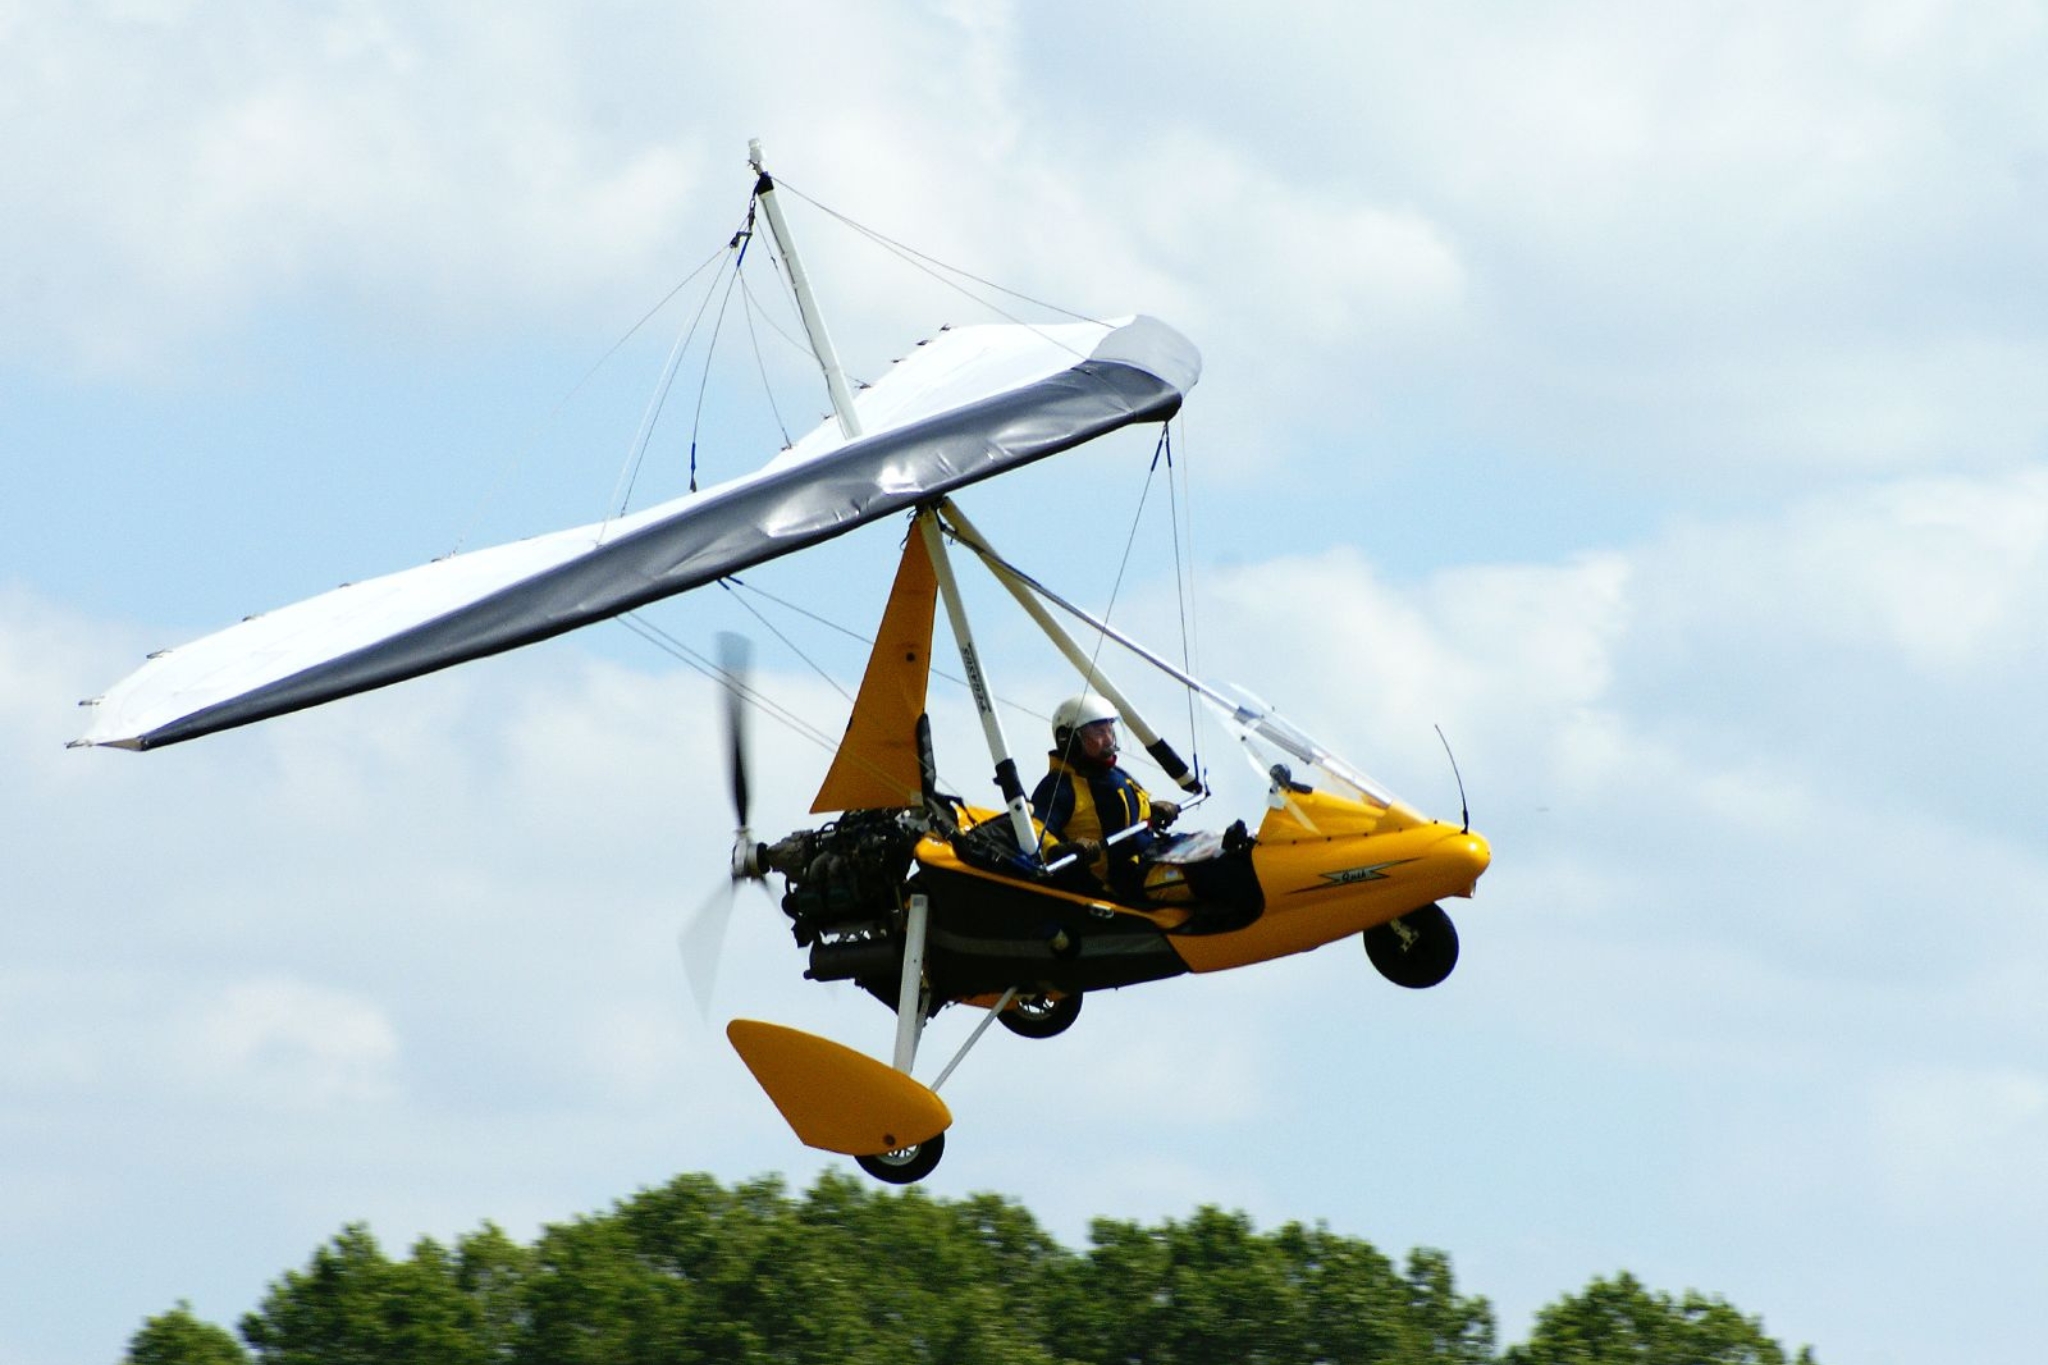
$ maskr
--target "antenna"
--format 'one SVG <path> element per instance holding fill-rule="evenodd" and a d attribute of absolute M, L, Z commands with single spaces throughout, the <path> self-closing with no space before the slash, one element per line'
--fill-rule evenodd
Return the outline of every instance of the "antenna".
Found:
<path fill-rule="evenodd" d="M 1461 832 L 1470 833 L 1469 807 L 1467 803 L 1461 775 L 1453 753 L 1441 725 L 1434 726 L 1451 764 L 1459 792 L 1461 805 Z"/>

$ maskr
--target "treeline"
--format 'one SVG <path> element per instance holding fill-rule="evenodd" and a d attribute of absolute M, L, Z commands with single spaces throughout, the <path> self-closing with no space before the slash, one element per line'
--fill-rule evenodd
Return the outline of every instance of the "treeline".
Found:
<path fill-rule="evenodd" d="M 388 1258 L 366 1228 L 353 1224 L 276 1282 L 234 1335 L 181 1305 L 144 1323 L 124 1357 L 130 1365 L 681 1365 L 699 1362 L 941 1363 L 945 1365 L 1238 1365 L 1361 1362 L 1426 1365 L 1786 1365 L 1788 1354 L 1759 1324 L 1718 1299 L 1653 1293 L 1627 1274 L 1596 1281 L 1542 1311 L 1527 1342 L 1499 1351 L 1489 1301 L 1459 1292 L 1444 1253 L 1416 1249 L 1398 1266 L 1365 1241 L 1294 1223 L 1262 1234 L 1242 1215 L 1209 1208 L 1156 1226 L 1097 1219 L 1085 1252 L 1063 1248 L 1022 1207 L 992 1194 L 947 1201 L 828 1173 L 799 1198 L 773 1178 L 724 1188 L 707 1176 L 686 1176 L 623 1201 L 612 1212 L 549 1228 L 529 1247 L 489 1225 L 447 1247 L 426 1238 L 401 1259 Z"/>

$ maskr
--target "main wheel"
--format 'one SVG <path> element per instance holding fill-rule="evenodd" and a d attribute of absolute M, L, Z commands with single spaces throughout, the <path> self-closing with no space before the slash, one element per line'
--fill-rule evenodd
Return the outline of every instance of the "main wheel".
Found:
<path fill-rule="evenodd" d="M 1081 1010 L 1083 997 L 1079 993 L 1057 996 L 1042 994 L 1018 995 L 998 1016 L 1001 1023 L 1012 1032 L 1023 1037 L 1035 1039 L 1049 1038 L 1062 1033 L 1074 1023 Z"/>
<path fill-rule="evenodd" d="M 1458 961 L 1459 943 L 1453 922 L 1440 906 L 1433 903 L 1387 923 L 1366 930 L 1363 936 L 1366 953 L 1377 970 L 1390 982 L 1409 989 L 1422 989 L 1435 986 L 1448 977 Z"/>
<path fill-rule="evenodd" d="M 940 1133 L 924 1143 L 878 1155 L 860 1155 L 855 1158 L 860 1167 L 871 1176 L 886 1183 L 906 1185 L 922 1180 L 936 1168 L 943 1155 L 945 1143 L 944 1133 Z"/>

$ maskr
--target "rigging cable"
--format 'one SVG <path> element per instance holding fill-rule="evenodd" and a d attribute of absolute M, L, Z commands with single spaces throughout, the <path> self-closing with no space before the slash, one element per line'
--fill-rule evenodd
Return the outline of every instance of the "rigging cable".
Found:
<path fill-rule="evenodd" d="M 724 588 L 766 629 L 788 648 L 851 706 L 856 704 L 856 698 L 820 664 L 804 652 L 789 636 L 772 624 L 762 612 L 741 598 L 735 588 L 746 586 L 735 579 L 720 579 L 720 586 Z M 856 760 L 876 775 L 890 776 L 877 765 L 856 756 Z M 825 621 L 856 639 L 866 639 L 855 632 Z M 956 785 L 947 775 L 940 774 L 939 779 L 948 787 Z M 836 741 L 829 746 L 835 756 L 841 752 L 842 746 Z M 941 677 L 948 677 L 948 681 L 960 681 L 964 687 L 964 680 L 955 680 L 942 673 Z M 865 640 L 867 644 L 873 645 L 873 640 Z M 813 618 L 823 621 L 822 617 Z"/>
<path fill-rule="evenodd" d="M 792 731 L 829 752 L 836 750 L 838 743 L 821 729 L 737 677 L 722 666 L 691 648 L 674 635 L 634 612 L 627 612 L 615 618 L 643 639 L 684 662 L 706 677 L 719 683 L 744 701 Z"/>
<path fill-rule="evenodd" d="M 1109 622 L 1129 564 L 1152 484 L 1156 476 L 1160 453 L 1166 442 L 1166 427 L 1163 423 L 1160 443 L 1156 447 L 1131 523 L 1123 553 L 1101 620 L 1104 626 Z M 1084 686 L 1090 685 L 1099 674 L 1099 658 L 1108 638 L 1106 630 L 1097 626 L 1094 645 L 1083 681 Z M 1059 753 L 1061 765 L 1067 765 L 1079 740 L 1079 727 L 1069 732 L 1068 742 Z M 1043 853 L 1047 832 L 1041 826 L 1037 851 Z"/>
<path fill-rule="evenodd" d="M 1022 325 L 1071 353 L 1074 349 L 958 283 L 954 276 L 1043 309 L 1082 321 L 1100 321 L 1087 315 L 1022 293 L 920 252 L 834 210 L 778 178 L 775 186 L 795 194 L 804 201 L 944 285 L 1008 321 Z M 788 430 L 774 401 L 754 324 L 755 300 L 742 271 L 759 204 L 758 191 L 749 198 L 745 223 L 725 248 L 733 254 L 732 273 L 721 298 L 700 382 L 690 447 L 689 491 L 697 491 L 697 442 L 712 355 L 735 285 L 739 286 L 754 353 L 775 419 L 788 446 Z M 1184 571 L 1180 537 L 1179 503 L 1173 488 L 1174 465 L 1168 424 L 1163 425 L 1102 619 L 1108 622 L 1125 578 L 1162 454 L 1167 470 L 1183 660 L 1190 658 L 1190 632 L 1186 599 L 1191 571 Z M 830 751 L 837 751 L 839 744 L 819 728 L 778 706 L 659 628 L 629 613 L 619 618 L 639 635 L 728 687 L 736 695 Z M 622 478 L 625 489 L 618 503 L 621 515 L 624 510 L 683 353 L 709 308 L 711 288 L 707 290 L 695 317 L 673 349 Z M 751 604 L 741 600 L 741 605 L 841 696 L 852 700 L 846 689 Z M 866 637 L 733 578 L 718 580 L 727 591 L 748 590 L 859 640 Z M 1108 635 L 1098 629 L 1089 662 L 1089 677 L 1093 676 Z M 771 252 L 769 260 L 786 287 L 791 287 L 777 256 Z M 965 685 L 963 680 L 935 668 L 931 671 L 948 682 Z M 794 346 L 796 341 L 764 315 L 770 327 Z M 1005 701 L 1005 705 L 1042 719 L 1035 710 Z M 1193 693 L 1189 692 L 1190 735 L 1193 739 Z M 689 278 L 693 279 L 712 263 L 708 261 Z"/>
<path fill-rule="evenodd" d="M 855 700 L 854 696 L 821 665 L 809 656 L 752 604 L 740 598 L 733 585 L 736 580 L 722 579 L 718 582 L 738 603 L 778 640 L 788 648 L 829 686 L 851 705 Z"/>
<path fill-rule="evenodd" d="M 783 288 L 785 300 L 802 318 L 803 304 L 799 296 L 794 278 L 788 271 L 779 250 L 770 253 L 768 259 Z M 819 368 L 822 377 L 826 367 L 826 361 L 809 339 L 800 342 L 771 322 L 771 327 L 793 345 L 803 355 Z M 869 385 L 855 378 L 854 383 L 858 388 L 865 389 Z M 783 428 L 785 450 L 790 444 L 786 428 Z M 745 296 L 750 303 L 752 296 L 750 289 Z M 776 187 L 781 189 L 781 182 L 776 180 Z M 827 378 L 827 389 L 829 394 L 830 382 Z M 779 409 L 776 416 L 780 422 Z"/>
<path fill-rule="evenodd" d="M 817 623 L 871 649 L 875 639 L 731 575 L 720 583 L 761 598 L 779 607 Z M 1050 716 L 1029 706 L 991 692 L 991 696 L 1007 708 L 1030 716 L 1038 721 L 1050 723 Z M 960 688 L 968 687 L 967 679 L 942 669 L 934 663 L 930 668 L 931 675 Z M 847 695 L 843 687 L 835 682 L 831 683 L 843 696 Z M 752 612 L 766 623 L 757 610 L 747 607 Z M 780 632 L 775 632 L 779 638 L 784 638 Z"/>
<path fill-rule="evenodd" d="M 733 239 L 738 248 L 732 272 L 720 301 L 719 309 L 707 345 L 693 417 L 689 452 L 688 491 L 697 493 L 697 453 L 704 403 L 717 341 L 722 332 L 724 317 L 734 289 L 740 278 L 740 271 L 751 235 L 750 230 Z M 750 210 L 749 223 L 751 227 L 752 214 Z"/>
<path fill-rule="evenodd" d="M 1081 321 L 1101 323 L 1101 319 L 1017 291 L 916 250 L 854 220 L 805 194 L 778 176 L 775 187 L 794 194 L 808 204 L 883 248 L 953 291 L 1010 322 L 1026 327 L 1047 340 L 1076 355 L 1080 353 L 1048 336 L 1040 327 L 1002 308 L 988 298 L 975 294 L 948 276 L 956 276 L 1020 301 Z"/>
<path fill-rule="evenodd" d="M 618 338 L 554 404 L 546 414 L 532 424 L 524 441 L 501 467 L 498 477 L 484 492 L 471 516 L 469 529 L 460 534 L 445 558 L 460 553 L 491 504 L 510 481 L 513 471 L 530 456 L 539 443 L 541 432 L 554 423 L 570 403 L 617 353 L 697 277 L 717 263 L 723 253 L 723 249 L 713 252 L 695 269 L 673 286 Z"/>
<path fill-rule="evenodd" d="M 799 339 L 777 322 L 756 298 L 748 280 L 743 277 L 742 284 L 743 296 L 750 306 L 760 310 L 760 316 L 772 332 L 783 340 L 796 353 L 812 364 L 816 363 L 815 354 L 806 340 Z M 787 279 L 781 278 L 781 269 L 778 259 L 771 253 L 768 258 L 770 272 L 778 276 L 778 283 L 788 289 Z"/>
<path fill-rule="evenodd" d="M 689 646 L 636 611 L 615 618 L 640 637 L 726 688 L 741 700 L 834 756 L 841 751 L 841 742 L 822 727 L 806 719 Z M 738 589 L 758 595 L 869 645 L 873 641 L 832 621 L 778 599 L 731 576 L 716 581 L 746 610 L 850 705 L 856 700 L 841 683 L 755 607 L 739 597 Z M 878 765 L 856 756 L 856 761 L 878 775 L 889 776 Z M 965 681 L 935 668 L 931 671 L 947 681 L 965 687 Z M 948 774 L 940 774 L 940 780 L 950 787 L 957 785 Z"/>
<path fill-rule="evenodd" d="M 1183 672 L 1193 676 L 1195 671 L 1192 653 L 1192 628 L 1189 611 L 1192 594 L 1193 556 L 1183 557 L 1180 520 L 1181 514 L 1180 499 L 1175 487 L 1175 472 L 1171 436 L 1171 422 L 1162 423 L 1160 440 L 1154 456 L 1155 468 L 1162 455 L 1166 463 L 1178 614 L 1181 636 Z M 1201 776 L 1195 695 L 1192 688 L 1183 688 L 1188 711 L 1189 763 L 1198 780 Z M 1192 525 L 1189 530 L 1190 548 L 1192 543 Z"/>
<path fill-rule="evenodd" d="M 832 755 L 840 754 L 841 741 L 709 658 L 683 643 L 680 639 L 633 611 L 614 618 L 647 642 L 676 658 L 783 726 Z M 852 700 L 843 687 L 771 625 L 770 630 L 842 696 Z M 856 755 L 854 761 L 878 776 L 893 777 L 874 762 Z M 939 774 L 939 780 L 948 787 L 958 786 L 949 774 Z M 727 580 L 720 579 L 721 586 L 730 586 Z"/>
<path fill-rule="evenodd" d="M 787 449 L 792 443 L 787 424 L 781 413 L 768 374 L 755 321 L 758 306 L 744 274 L 739 272 L 741 295 L 751 348 L 771 413 L 782 440 L 782 448 Z M 771 329 L 789 340 L 772 319 L 764 315 L 762 319 Z M 696 434 L 693 429 L 693 469 Z"/>
<path fill-rule="evenodd" d="M 694 316 L 672 347 L 660 380 L 651 398 L 614 490 L 613 504 L 617 506 L 617 512 L 609 512 L 607 518 L 624 515 L 656 423 L 670 391 L 682 358 L 697 329 L 703 322 L 718 277 L 714 276 Z M 743 252 L 748 230 L 744 227 L 726 244 L 725 253 Z M 691 491 L 695 491 L 693 442 Z M 750 200 L 747 222 L 752 220 L 753 208 Z M 725 293 L 729 296 L 731 287 L 729 282 Z"/>

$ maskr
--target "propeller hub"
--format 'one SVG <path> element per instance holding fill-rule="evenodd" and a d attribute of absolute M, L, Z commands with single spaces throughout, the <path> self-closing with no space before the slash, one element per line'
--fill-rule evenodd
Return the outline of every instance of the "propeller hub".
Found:
<path fill-rule="evenodd" d="M 764 846 L 754 841 L 751 831 L 744 826 L 736 831 L 730 859 L 730 869 L 733 880 L 760 880 L 767 874 L 763 858 Z"/>

